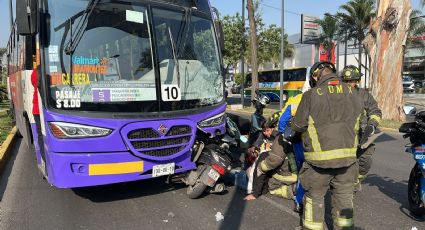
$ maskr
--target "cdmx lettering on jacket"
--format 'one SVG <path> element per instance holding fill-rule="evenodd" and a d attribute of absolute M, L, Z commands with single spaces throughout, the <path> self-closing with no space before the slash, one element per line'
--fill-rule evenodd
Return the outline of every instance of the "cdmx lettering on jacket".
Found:
<path fill-rule="evenodd" d="M 323 94 L 323 90 L 327 90 L 329 94 L 343 94 L 344 92 L 344 88 L 343 85 L 328 85 L 328 86 L 323 89 L 324 88 L 317 88 L 316 91 L 319 96 L 322 96 Z M 353 94 L 353 88 L 351 86 L 347 85 L 347 88 L 345 90 L 348 90 L 349 94 Z"/>

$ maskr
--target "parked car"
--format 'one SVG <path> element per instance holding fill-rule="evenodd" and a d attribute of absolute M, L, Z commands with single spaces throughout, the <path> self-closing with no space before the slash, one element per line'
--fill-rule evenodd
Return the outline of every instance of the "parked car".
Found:
<path fill-rule="evenodd" d="M 406 93 L 413 93 L 415 90 L 415 86 L 414 82 L 412 78 L 408 76 L 403 76 L 403 91 Z"/>
<path fill-rule="evenodd" d="M 231 89 L 232 94 L 240 94 L 241 90 L 241 86 L 240 85 L 236 85 L 235 83 Z"/>

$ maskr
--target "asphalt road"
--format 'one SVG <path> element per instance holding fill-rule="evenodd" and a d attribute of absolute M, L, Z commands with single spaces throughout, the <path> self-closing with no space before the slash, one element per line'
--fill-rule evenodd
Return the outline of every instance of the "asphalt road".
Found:
<path fill-rule="evenodd" d="M 181 184 L 165 184 L 165 177 L 152 180 L 121 184 L 78 189 L 58 189 L 50 186 L 42 177 L 36 166 L 35 154 L 19 139 L 15 146 L 10 160 L 0 179 L 0 229 L 167 229 L 294 229 L 299 223 L 298 215 L 292 212 L 292 202 L 269 196 L 264 196 L 252 202 L 243 202 L 244 192 L 231 186 L 226 194 L 211 194 L 196 200 L 189 200 L 185 194 L 186 188 Z M 373 168 L 363 186 L 363 190 L 355 195 L 355 222 L 358 229 L 413 229 L 425 229 L 425 219 L 414 219 L 407 210 L 407 182 L 410 170 L 414 163 L 413 158 L 402 150 L 405 142 L 399 134 L 382 135 L 378 141 Z M 219 212 L 224 216 L 224 220 L 217 220 Z"/>

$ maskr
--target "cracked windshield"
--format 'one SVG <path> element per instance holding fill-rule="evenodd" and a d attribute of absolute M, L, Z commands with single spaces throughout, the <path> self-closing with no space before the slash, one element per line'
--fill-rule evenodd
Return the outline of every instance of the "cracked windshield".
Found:
<path fill-rule="evenodd" d="M 193 108 L 217 104 L 223 100 L 223 78 L 221 74 L 217 43 L 215 39 L 212 21 L 194 15 L 189 11 L 169 11 L 153 9 L 154 15 L 152 24 L 147 7 L 133 4 L 103 3 L 91 5 L 84 1 L 51 1 L 51 23 L 50 46 L 44 50 L 49 59 L 50 91 L 50 103 L 58 109 L 124 111 L 133 112 L 147 112 L 177 110 Z M 152 25 L 157 39 L 153 42 Z M 159 72 L 160 82 L 156 81 Z M 153 55 L 155 49 L 157 56 Z"/>

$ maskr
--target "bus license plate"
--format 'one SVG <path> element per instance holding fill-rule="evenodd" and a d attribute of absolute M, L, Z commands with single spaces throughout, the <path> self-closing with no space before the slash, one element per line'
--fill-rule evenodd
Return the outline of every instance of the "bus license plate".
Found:
<path fill-rule="evenodd" d="M 214 169 L 210 169 L 209 173 L 208 174 L 209 177 L 216 182 L 219 178 L 220 176 L 220 174 L 216 171 Z"/>
<path fill-rule="evenodd" d="M 174 174 L 175 168 L 175 163 L 168 163 L 170 164 L 157 165 L 153 166 L 152 171 L 152 177 L 157 177 L 161 176 Z"/>

